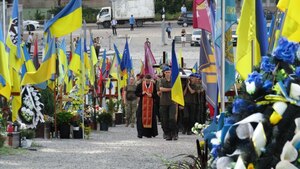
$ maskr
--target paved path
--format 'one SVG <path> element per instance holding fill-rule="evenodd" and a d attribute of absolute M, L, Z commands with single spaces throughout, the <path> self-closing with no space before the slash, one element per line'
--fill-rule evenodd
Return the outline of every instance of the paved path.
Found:
<path fill-rule="evenodd" d="M 27 151 L 23 154 L 10 156 L 0 157 L 0 168 L 3 169 L 87 169 L 153 169 L 166 168 L 163 164 L 161 158 L 168 159 L 179 154 L 192 154 L 196 155 L 196 148 L 195 141 L 198 136 L 192 134 L 191 136 L 179 134 L 179 140 L 175 141 L 165 141 L 162 137 L 162 132 L 159 125 L 159 135 L 154 138 L 145 138 L 139 139 L 136 135 L 136 128 L 128 128 L 123 125 L 118 125 L 115 127 L 110 127 L 108 132 L 96 131 L 92 133 L 90 139 L 86 140 L 64 139 L 52 139 L 48 140 L 40 139 L 35 139 L 34 142 L 42 147 L 37 147 L 37 151 Z"/>

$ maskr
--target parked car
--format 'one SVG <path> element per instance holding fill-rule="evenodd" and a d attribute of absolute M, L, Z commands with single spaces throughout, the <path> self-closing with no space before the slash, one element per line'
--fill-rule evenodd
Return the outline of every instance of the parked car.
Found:
<path fill-rule="evenodd" d="M 199 29 L 193 29 L 191 40 L 190 44 L 191 46 L 200 45 L 201 34 L 201 30 Z"/>
<path fill-rule="evenodd" d="M 179 25 L 185 26 L 192 25 L 193 25 L 193 13 L 191 12 L 186 12 L 185 14 L 181 14 L 181 16 L 179 16 L 177 23 Z"/>
<path fill-rule="evenodd" d="M 39 29 L 41 26 L 38 21 L 30 20 L 24 20 L 23 23 L 23 29 L 27 30 L 28 31 L 33 31 Z"/>

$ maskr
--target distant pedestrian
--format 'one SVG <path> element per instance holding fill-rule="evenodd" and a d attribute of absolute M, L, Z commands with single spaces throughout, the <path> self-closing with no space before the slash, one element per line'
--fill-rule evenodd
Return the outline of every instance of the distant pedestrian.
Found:
<path fill-rule="evenodd" d="M 33 42 L 33 36 L 34 34 L 30 32 L 29 31 L 29 35 L 27 41 L 27 47 L 29 55 L 31 51 L 31 45 Z"/>
<path fill-rule="evenodd" d="M 187 9 L 184 3 L 181 8 L 181 13 L 184 14 L 187 12 Z"/>
<path fill-rule="evenodd" d="M 135 30 L 134 29 L 135 20 L 132 14 L 129 20 L 129 23 L 131 27 L 130 28 L 131 31 Z"/>
<path fill-rule="evenodd" d="M 185 29 L 182 29 L 181 33 L 181 37 L 182 47 L 185 47 L 186 39 L 186 33 Z"/>
<path fill-rule="evenodd" d="M 100 41 L 100 37 L 96 37 L 95 48 L 96 52 L 96 56 L 99 57 L 100 50 L 101 46 Z"/>
<path fill-rule="evenodd" d="M 111 22 L 112 29 L 113 35 L 117 35 L 116 26 L 117 28 L 117 21 L 114 17 Z"/>
<path fill-rule="evenodd" d="M 166 28 L 166 31 L 168 35 L 168 38 L 171 39 L 171 32 L 172 30 L 171 23 L 169 22 Z"/>
<path fill-rule="evenodd" d="M 145 44 L 150 48 L 151 48 L 151 41 L 150 43 L 149 38 L 146 38 L 146 40 Z"/>

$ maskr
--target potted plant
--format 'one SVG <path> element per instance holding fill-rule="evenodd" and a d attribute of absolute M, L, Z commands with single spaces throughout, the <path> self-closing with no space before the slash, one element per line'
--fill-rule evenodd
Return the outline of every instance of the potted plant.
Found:
<path fill-rule="evenodd" d="M 76 112 L 71 113 L 73 114 L 73 117 L 71 119 L 71 124 L 73 127 L 73 138 L 78 139 L 83 138 L 83 132 L 81 124 L 81 116 Z"/>
<path fill-rule="evenodd" d="M 112 119 L 112 114 L 108 112 L 103 111 L 103 113 L 99 114 L 97 120 L 100 124 L 100 130 L 104 131 L 108 131 L 108 127 L 111 125 L 113 120 Z"/>
<path fill-rule="evenodd" d="M 21 142 L 21 147 L 26 148 L 27 148 L 31 147 L 32 141 L 32 140 L 35 136 L 35 130 L 31 129 L 22 129 L 20 130 Z"/>
<path fill-rule="evenodd" d="M 70 138 L 70 123 L 73 116 L 71 112 L 64 111 L 62 112 L 57 113 L 57 122 L 59 127 L 60 137 L 61 138 Z"/>

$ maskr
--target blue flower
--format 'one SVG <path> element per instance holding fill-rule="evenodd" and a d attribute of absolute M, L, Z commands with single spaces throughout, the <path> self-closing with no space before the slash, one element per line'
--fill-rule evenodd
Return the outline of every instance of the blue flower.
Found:
<path fill-rule="evenodd" d="M 246 106 L 247 108 L 247 104 L 244 99 L 243 99 L 238 98 L 234 100 L 233 105 L 232 113 L 240 113 L 242 109 L 243 110 Z"/>
<path fill-rule="evenodd" d="M 286 62 L 290 64 L 293 64 L 296 56 L 296 53 L 298 49 L 299 45 L 298 43 L 290 42 L 286 39 L 284 38 L 280 38 L 277 46 L 273 53 L 274 57 L 278 59 L 279 60 Z"/>
<path fill-rule="evenodd" d="M 296 67 L 295 73 L 297 77 L 300 77 L 300 67 Z"/>
<path fill-rule="evenodd" d="M 254 82 L 256 87 L 258 88 L 262 86 L 263 82 L 262 77 L 262 75 L 256 71 L 254 71 L 254 72 L 248 75 L 248 79 L 245 81 L 250 83 L 253 82 Z"/>
<path fill-rule="evenodd" d="M 266 80 L 263 85 L 263 90 L 264 88 L 267 92 L 268 91 L 272 88 L 273 84 L 270 80 Z"/>
<path fill-rule="evenodd" d="M 266 56 L 263 56 L 262 58 L 261 65 L 261 69 L 266 72 L 272 72 L 275 68 L 275 64 L 271 63 L 271 61 L 270 57 Z"/>

